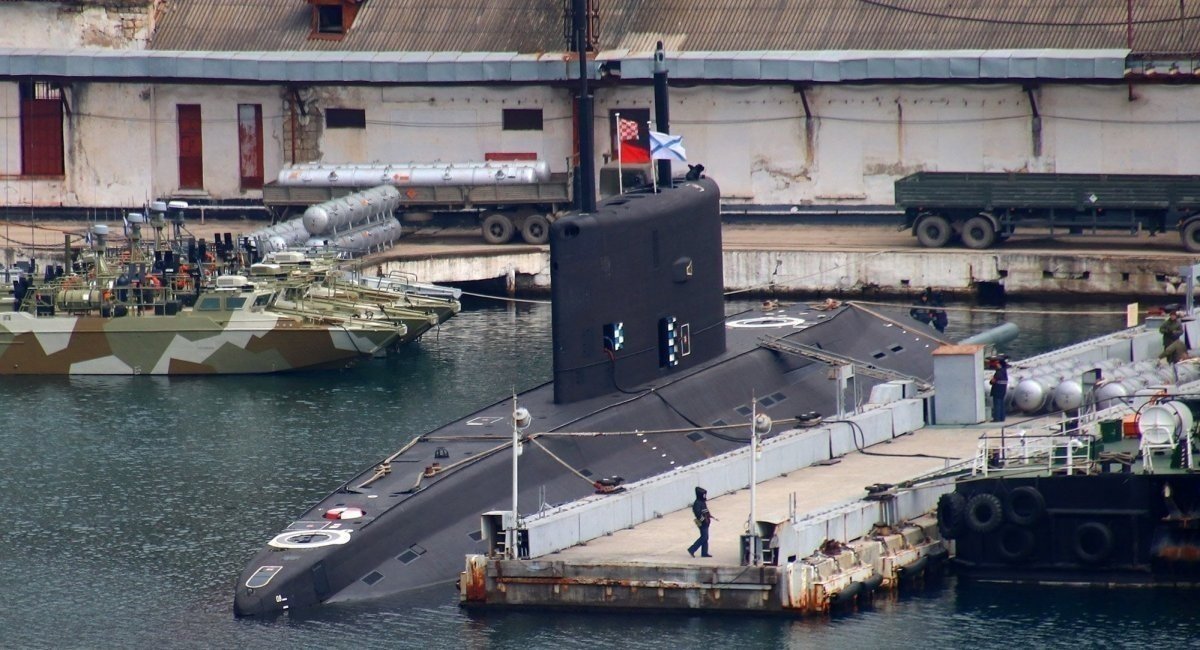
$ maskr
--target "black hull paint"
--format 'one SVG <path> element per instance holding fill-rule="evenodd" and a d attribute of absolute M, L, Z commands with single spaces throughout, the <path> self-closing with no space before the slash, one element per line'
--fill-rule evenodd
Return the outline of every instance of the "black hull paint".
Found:
<path fill-rule="evenodd" d="M 967 479 L 958 485 L 954 493 L 962 497 L 962 518 L 955 521 L 946 511 L 954 508 L 939 508 L 939 523 L 955 540 L 956 555 L 953 562 L 959 576 L 968 581 L 1105 586 L 1200 586 L 1200 474 L 1177 474 L 1102 473 L 1097 475 L 984 478 Z M 983 503 L 990 493 L 1002 504 L 1001 521 L 992 522 Z"/>
<path fill-rule="evenodd" d="M 940 341 L 852 306 L 821 313 L 799 304 L 760 327 L 730 327 L 732 321 L 765 317 L 759 310 L 723 319 L 718 187 L 707 180 L 685 183 L 656 195 L 610 202 L 573 230 L 571 218 L 556 222 L 552 237 L 555 291 L 555 385 L 548 383 L 518 396 L 534 418 L 527 433 L 672 430 L 681 432 L 655 435 L 653 445 L 636 436 L 542 437 L 524 445 L 520 463 L 519 509 L 523 515 L 537 511 L 541 492 L 552 506 L 593 494 L 592 480 L 616 475 L 633 483 L 746 445 L 748 433 L 703 428 L 749 422 L 751 396 L 759 397 L 759 408 L 778 422 L 814 410 L 828 416 L 836 399 L 827 364 L 759 346 L 760 338 L 771 334 L 927 380 L 932 377 L 932 351 Z M 490 406 L 427 434 L 393 460 L 387 473 L 374 480 L 372 467 L 304 513 L 288 530 L 328 535 L 351 530 L 346 544 L 282 549 L 267 545 L 248 564 L 236 584 L 234 610 L 237 615 L 267 615 L 328 602 L 377 598 L 456 578 L 467 554 L 487 552 L 479 532 L 482 512 L 511 509 L 511 398 L 502 398 Z M 674 366 L 661 363 L 659 322 L 667 315 L 692 328 Z M 616 351 L 604 349 L 604 324 L 624 322 L 627 345 Z M 366 517 L 335 521 L 323 517 L 331 508 L 361 507 Z M 250 586 L 256 573 L 278 567 L 268 582 Z M 568 270 L 576 291 L 562 295 L 568 284 L 558 282 Z M 863 375 L 859 380 L 864 396 L 877 381 Z M 436 462 L 443 470 L 421 476 Z"/>

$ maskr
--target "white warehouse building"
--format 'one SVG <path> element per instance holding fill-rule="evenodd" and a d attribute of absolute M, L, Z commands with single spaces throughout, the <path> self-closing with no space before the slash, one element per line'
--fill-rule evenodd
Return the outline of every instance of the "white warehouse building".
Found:
<path fill-rule="evenodd" d="M 918 170 L 1200 174 L 1200 152 L 1189 137 L 1200 122 L 1200 0 L 1148 0 L 1129 15 L 1124 0 L 1066 1 L 987 0 L 964 7 L 938 0 L 836 3 L 813 0 L 671 5 L 633 0 L 589 0 L 594 29 L 592 62 L 597 166 L 617 158 L 617 115 L 638 122 L 639 135 L 620 147 L 624 160 L 635 163 L 654 112 L 651 84 L 655 42 L 665 43 L 670 80 L 670 132 L 682 136 L 689 157 L 720 183 L 726 207 L 853 206 L 892 205 L 894 180 Z M 159 197 L 216 203 L 258 202 L 263 188 L 290 162 L 371 163 L 541 159 L 557 172 L 574 167 L 578 121 L 574 93 L 578 63 L 568 49 L 563 0 L 422 3 L 417 0 L 108 0 L 44 2 L 0 1 L 0 19 L 14 28 L 0 32 L 0 165 L 6 206 L 59 210 L 133 207 Z"/>

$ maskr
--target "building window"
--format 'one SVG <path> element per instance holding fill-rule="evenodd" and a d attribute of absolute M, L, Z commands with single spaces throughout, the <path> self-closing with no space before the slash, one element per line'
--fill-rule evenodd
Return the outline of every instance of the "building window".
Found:
<path fill-rule="evenodd" d="M 543 113 L 542 109 L 503 109 L 502 122 L 502 130 L 528 130 L 539 131 L 543 130 Z"/>
<path fill-rule="evenodd" d="M 61 88 L 55 83 L 30 81 L 20 83 L 20 123 L 22 176 L 63 176 L 65 172 L 63 127 L 64 103 Z"/>
<path fill-rule="evenodd" d="M 325 120 L 326 128 L 351 128 L 362 129 L 366 127 L 365 113 L 364 109 L 329 108 L 325 110 Z"/>
<path fill-rule="evenodd" d="M 342 38 L 350 29 L 362 0 L 307 0 L 312 9 L 310 38 L 338 40 Z"/>
<path fill-rule="evenodd" d="M 344 33 L 343 6 L 338 5 L 319 5 L 314 8 L 316 12 L 317 30 L 320 33 L 327 33 L 339 34 Z"/>

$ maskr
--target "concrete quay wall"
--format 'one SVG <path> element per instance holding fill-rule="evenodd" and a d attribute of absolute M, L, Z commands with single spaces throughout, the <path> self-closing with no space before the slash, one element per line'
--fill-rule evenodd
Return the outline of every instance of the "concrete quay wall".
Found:
<path fill-rule="evenodd" d="M 1183 296 L 1185 286 L 1178 270 L 1194 260 L 1178 255 L 1114 255 L 1106 252 L 1070 253 L 999 249 L 984 251 L 956 250 L 726 250 L 723 257 L 726 290 L 777 295 L 828 295 L 832 294 L 907 295 L 928 285 L 948 293 L 972 293 L 988 282 L 1010 295 L 1043 296 L 1137 296 L 1143 298 Z M 502 279 L 509 291 L 547 293 L 550 283 L 549 251 L 528 246 L 512 252 L 494 248 L 423 255 L 417 245 L 400 255 L 380 260 L 377 266 L 385 272 L 398 271 L 415 274 L 425 282 L 460 283 Z"/>
<path fill-rule="evenodd" d="M 747 565 L 710 565 L 544 558 L 517 560 L 479 555 L 468 556 L 459 583 L 461 605 L 468 608 L 525 608 L 548 609 L 690 611 L 799 615 L 820 614 L 867 604 L 880 592 L 895 591 L 941 577 L 949 552 L 938 533 L 936 519 L 928 514 L 894 525 L 874 524 L 868 533 L 842 544 L 827 537 L 818 551 L 806 557 L 777 564 Z"/>

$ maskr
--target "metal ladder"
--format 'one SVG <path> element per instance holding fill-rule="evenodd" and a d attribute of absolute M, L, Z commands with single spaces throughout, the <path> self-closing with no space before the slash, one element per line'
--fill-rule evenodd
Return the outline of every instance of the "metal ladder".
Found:
<path fill-rule="evenodd" d="M 858 373 L 886 381 L 913 381 L 922 391 L 932 389 L 933 385 L 922 379 L 887 369 L 876 367 L 850 357 L 820 349 L 812 346 L 771 336 L 764 336 L 758 340 L 759 346 L 788 354 L 792 354 L 818 360 L 832 365 L 853 365 Z"/>

